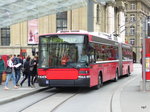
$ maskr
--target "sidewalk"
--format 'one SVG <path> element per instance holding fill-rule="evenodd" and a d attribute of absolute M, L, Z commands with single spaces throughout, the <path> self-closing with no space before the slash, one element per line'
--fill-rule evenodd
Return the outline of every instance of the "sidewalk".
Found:
<path fill-rule="evenodd" d="M 134 64 L 134 71 L 130 77 L 133 77 L 133 79 L 130 83 L 125 86 L 121 92 L 120 97 L 121 108 L 121 112 L 150 112 L 150 90 L 144 91 L 140 89 L 140 83 L 142 80 L 142 66 L 139 64 Z"/>
<path fill-rule="evenodd" d="M 33 94 L 47 88 L 43 87 L 45 88 L 42 87 L 39 87 L 37 82 L 36 84 L 35 82 L 35 88 L 28 87 L 27 84 L 27 80 L 26 80 L 21 88 L 20 85 L 18 89 L 14 89 L 13 86 L 13 85 L 12 81 L 9 81 L 8 88 L 9 86 L 9 90 L 4 90 L 4 86 L 5 82 L 2 83 L 2 85 L 0 85 L 0 105 L 5 103 L 10 102 L 14 100 L 16 100 L 20 98 L 25 97 L 25 96 Z M 22 79 L 21 77 L 20 82 Z"/>

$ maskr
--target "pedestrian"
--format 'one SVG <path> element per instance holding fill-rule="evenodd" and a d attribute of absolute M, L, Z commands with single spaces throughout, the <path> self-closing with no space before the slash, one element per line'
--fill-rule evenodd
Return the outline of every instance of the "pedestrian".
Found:
<path fill-rule="evenodd" d="M 27 57 L 27 58 L 24 64 L 24 70 L 23 74 L 25 75 L 24 79 L 21 81 L 20 86 L 22 86 L 25 80 L 28 79 L 28 87 L 30 87 L 30 78 L 31 74 L 30 69 L 30 57 Z"/>
<path fill-rule="evenodd" d="M 16 86 L 16 81 L 14 67 L 16 66 L 13 65 L 13 61 L 12 61 L 14 57 L 15 56 L 10 55 L 8 60 L 7 61 L 8 68 L 9 66 L 12 70 L 11 73 L 7 73 L 7 75 L 4 89 L 6 90 L 10 89 L 8 87 L 8 83 L 11 78 L 12 78 L 13 84 L 15 89 L 19 88 Z"/>
<path fill-rule="evenodd" d="M 140 62 L 142 65 L 142 59 L 141 57 Z"/>
<path fill-rule="evenodd" d="M 31 72 L 31 77 L 32 75 L 31 82 L 32 86 L 34 87 L 34 85 L 37 79 L 37 67 L 38 61 L 36 56 L 35 55 L 32 61 L 31 61 L 33 68 L 33 70 Z"/>
<path fill-rule="evenodd" d="M 2 75 L 4 71 L 5 67 L 4 61 L 0 55 L 0 86 L 2 83 Z"/>
<path fill-rule="evenodd" d="M 21 75 L 21 67 L 23 63 L 22 59 L 21 59 L 20 55 L 16 55 L 18 56 L 14 59 L 14 65 L 18 65 L 18 64 L 20 65 L 14 68 L 15 72 L 16 81 L 16 85 L 19 86 L 18 82 L 19 82 Z"/>

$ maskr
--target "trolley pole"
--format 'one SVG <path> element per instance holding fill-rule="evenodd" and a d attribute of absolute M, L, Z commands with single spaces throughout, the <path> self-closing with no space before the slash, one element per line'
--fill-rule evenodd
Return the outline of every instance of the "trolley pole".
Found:
<path fill-rule="evenodd" d="M 146 65 L 145 62 L 146 57 L 145 59 L 146 53 L 146 43 L 145 45 L 146 31 L 147 27 L 146 26 L 146 20 L 145 18 L 144 25 L 144 30 L 143 31 L 145 32 L 143 38 L 143 42 L 142 46 L 143 44 L 142 48 L 143 46 L 142 53 L 142 70 L 143 84 L 143 88 L 142 86 L 144 93 L 146 90 L 146 70 L 145 72 L 146 67 L 144 66 Z"/>

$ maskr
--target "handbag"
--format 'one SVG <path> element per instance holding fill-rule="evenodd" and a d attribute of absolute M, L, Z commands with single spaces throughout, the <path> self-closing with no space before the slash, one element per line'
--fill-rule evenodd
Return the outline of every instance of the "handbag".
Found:
<path fill-rule="evenodd" d="M 5 71 L 2 75 L 2 82 L 5 82 L 6 80 L 6 75 Z"/>
<path fill-rule="evenodd" d="M 12 68 L 8 66 L 7 67 L 5 72 L 8 74 L 12 73 Z"/>

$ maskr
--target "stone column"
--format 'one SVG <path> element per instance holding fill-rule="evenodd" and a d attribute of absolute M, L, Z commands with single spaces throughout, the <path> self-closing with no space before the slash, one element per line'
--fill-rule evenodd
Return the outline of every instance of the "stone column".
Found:
<path fill-rule="evenodd" d="M 123 43 L 124 41 L 125 43 L 125 17 L 124 10 L 122 9 L 120 10 L 119 11 L 119 35 Z"/>
<path fill-rule="evenodd" d="M 118 12 L 119 10 L 118 14 L 118 18 L 119 22 L 118 20 L 119 24 L 118 22 L 118 28 L 119 36 L 123 43 L 124 41 L 125 43 L 125 14 L 124 9 L 125 11 L 124 3 L 123 2 L 119 2 L 118 4 L 117 2 Z"/>
<path fill-rule="evenodd" d="M 107 24 L 106 29 L 107 33 L 112 34 L 115 30 L 115 26 L 114 28 L 115 22 L 115 16 L 114 7 L 114 3 L 112 2 L 108 2 L 106 8 L 106 14 Z"/>
<path fill-rule="evenodd" d="M 94 30 L 94 2 L 92 0 L 88 0 L 87 5 L 87 29 L 89 32 L 93 32 Z"/>

